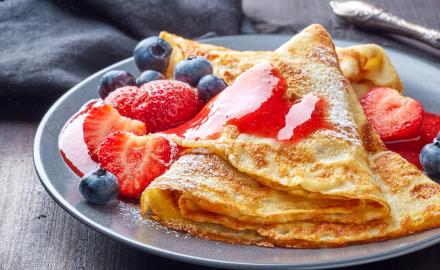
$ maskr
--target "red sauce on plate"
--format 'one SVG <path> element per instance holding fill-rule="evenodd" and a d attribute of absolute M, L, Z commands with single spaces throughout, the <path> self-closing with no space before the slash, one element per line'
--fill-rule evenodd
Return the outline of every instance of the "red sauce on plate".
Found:
<path fill-rule="evenodd" d="M 238 77 L 233 84 L 207 103 L 204 107 L 194 118 L 183 124 L 165 132 L 174 134 L 189 139 L 213 139 L 218 137 L 226 123 L 236 126 L 240 132 L 287 142 L 294 142 L 306 137 L 318 129 L 329 126 L 324 118 L 325 110 L 325 104 L 324 100 L 312 94 L 307 95 L 295 102 L 289 102 L 284 96 L 287 87 L 284 77 L 268 62 L 264 62 L 253 67 Z"/>
<path fill-rule="evenodd" d="M 427 144 L 432 143 L 434 139 L 439 131 L 440 125 L 440 116 L 433 113 L 425 112 L 424 119 L 422 124 L 420 136 L 416 138 L 409 139 L 404 141 L 385 142 L 387 148 L 392 151 L 399 153 L 403 157 L 415 165 L 420 169 L 422 169 L 419 158 L 420 153 L 422 148 Z"/>
<path fill-rule="evenodd" d="M 83 132 L 83 122 L 89 111 L 95 104 L 98 100 L 92 100 L 84 105 L 78 112 L 67 121 L 60 134 L 58 142 L 61 155 L 66 163 L 74 173 L 81 177 L 85 174 L 97 168 L 98 164 L 90 158 L 87 147 L 84 141 Z"/>

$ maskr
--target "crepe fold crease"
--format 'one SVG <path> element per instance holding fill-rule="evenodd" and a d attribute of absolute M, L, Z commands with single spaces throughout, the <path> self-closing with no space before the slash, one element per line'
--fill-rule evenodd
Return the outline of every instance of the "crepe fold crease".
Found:
<path fill-rule="evenodd" d="M 311 93 L 324 99 L 328 105 L 326 120 L 331 123 L 332 128 L 319 129 L 309 136 L 297 142 L 289 144 L 240 132 L 235 126 L 229 124 L 224 127 L 218 137 L 207 139 L 185 139 L 174 135 L 175 142 L 188 149 L 165 173 L 150 184 L 141 196 L 141 210 L 144 215 L 150 216 L 169 228 L 185 231 L 199 237 L 236 243 L 303 248 L 335 247 L 350 244 L 376 241 L 404 235 L 440 225 L 440 186 L 422 174 L 419 170 L 397 154 L 386 150 L 376 133 L 370 128 L 350 82 L 343 76 L 332 40 L 321 25 L 311 25 L 274 52 L 239 52 L 186 40 L 166 33 L 161 34 L 174 46 L 170 70 L 177 61 L 190 55 L 203 55 L 213 63 L 215 73 L 225 78 L 230 86 L 239 75 L 260 62 L 268 62 L 275 67 L 286 80 L 285 98 L 294 100 Z"/>

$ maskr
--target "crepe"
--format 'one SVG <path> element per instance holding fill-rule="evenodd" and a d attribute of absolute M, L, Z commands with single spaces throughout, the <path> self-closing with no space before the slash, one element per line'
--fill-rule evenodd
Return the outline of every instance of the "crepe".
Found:
<path fill-rule="evenodd" d="M 403 92 L 403 86 L 397 72 L 383 48 L 374 44 L 367 44 L 363 45 L 358 45 L 345 48 L 338 48 L 336 49 L 340 62 L 341 69 L 344 75 L 352 84 L 353 89 L 359 98 L 360 98 L 370 89 L 374 87 L 389 87 L 394 89 L 401 93 Z"/>
<path fill-rule="evenodd" d="M 275 52 L 245 52 L 241 53 L 213 48 L 193 50 L 192 54 L 203 54 L 215 62 L 214 69 L 217 74 L 227 71 L 234 76 L 237 82 L 252 70 L 273 65 L 286 79 L 285 99 L 299 100 L 313 93 L 327 102 L 326 119 L 331 125 L 316 130 L 301 140 L 286 144 L 278 141 L 241 132 L 236 126 L 228 124 L 223 127 L 218 135 L 208 138 L 190 138 L 172 137 L 177 143 L 189 149 L 171 167 L 165 174 L 157 178 L 144 192 L 141 198 L 142 214 L 151 216 L 166 226 L 208 239 L 266 246 L 302 247 L 327 247 L 374 241 L 402 235 L 440 225 L 440 188 L 416 168 L 397 154 L 387 151 L 377 135 L 368 125 L 355 93 L 340 71 L 338 59 L 331 38 L 320 25 L 312 25 L 294 37 Z M 216 98 L 220 100 L 227 89 Z M 253 67 L 238 77 L 239 73 Z"/>
<path fill-rule="evenodd" d="M 365 44 L 352 46 L 345 48 L 336 48 L 337 53 L 342 73 L 351 83 L 356 95 L 360 98 L 370 89 L 374 87 L 389 87 L 403 93 L 403 86 L 399 76 L 384 49 L 375 44 Z M 160 36 L 170 43 L 173 47 L 173 51 L 169 68 L 167 72 L 168 77 L 172 77 L 172 73 L 176 63 L 192 55 L 197 55 L 206 57 L 211 61 L 215 68 L 215 74 L 223 78 L 230 85 L 237 76 L 266 57 L 270 52 L 238 52 L 223 47 L 195 42 L 167 32 L 161 32 Z M 241 63 L 237 67 L 233 63 Z M 243 62 L 240 58 L 244 58 Z"/>

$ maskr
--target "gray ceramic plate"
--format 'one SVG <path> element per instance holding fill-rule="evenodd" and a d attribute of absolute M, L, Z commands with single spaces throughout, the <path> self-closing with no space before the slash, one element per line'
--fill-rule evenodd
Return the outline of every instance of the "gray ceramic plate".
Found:
<path fill-rule="evenodd" d="M 386 259 L 415 251 L 440 242 L 440 228 L 401 238 L 378 243 L 351 246 L 337 249 L 300 249 L 266 248 L 251 246 L 235 245 L 219 242 L 197 239 L 187 235 L 168 230 L 153 222 L 140 219 L 138 207 L 128 203 L 119 201 L 105 206 L 93 206 L 84 202 L 78 191 L 78 178 L 64 163 L 59 153 L 57 143 L 59 133 L 65 122 L 88 100 L 97 97 L 97 83 L 103 73 L 112 69 L 123 69 L 138 75 L 139 73 L 131 57 L 93 75 L 73 88 L 58 100 L 46 114 L 40 125 L 35 138 L 34 155 L 35 165 L 43 185 L 54 200 L 73 216 L 89 226 L 109 236 L 129 245 L 161 256 L 193 263 L 219 267 L 238 268 L 289 268 L 293 269 L 328 268 L 358 264 Z M 421 100 L 428 111 L 440 112 L 440 71 L 438 66 L 398 51 L 387 50 L 402 79 L 406 89 L 406 94 Z M 232 36 L 209 39 L 205 42 L 240 50 L 273 50 L 290 37 L 284 36 Z M 347 46 L 355 43 L 346 41 L 336 41 L 337 46 Z"/>

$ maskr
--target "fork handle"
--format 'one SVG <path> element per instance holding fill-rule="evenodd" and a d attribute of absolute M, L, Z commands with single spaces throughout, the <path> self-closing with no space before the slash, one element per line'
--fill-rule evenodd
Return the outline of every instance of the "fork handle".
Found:
<path fill-rule="evenodd" d="M 433 29 L 430 29 L 407 21 L 382 9 L 368 3 L 361 1 L 349 1 L 345 2 L 331 1 L 330 4 L 334 12 L 339 16 L 347 20 L 360 27 L 369 28 L 374 28 L 403 35 L 408 37 L 413 38 L 428 44 L 436 48 L 440 48 L 440 32 Z"/>

